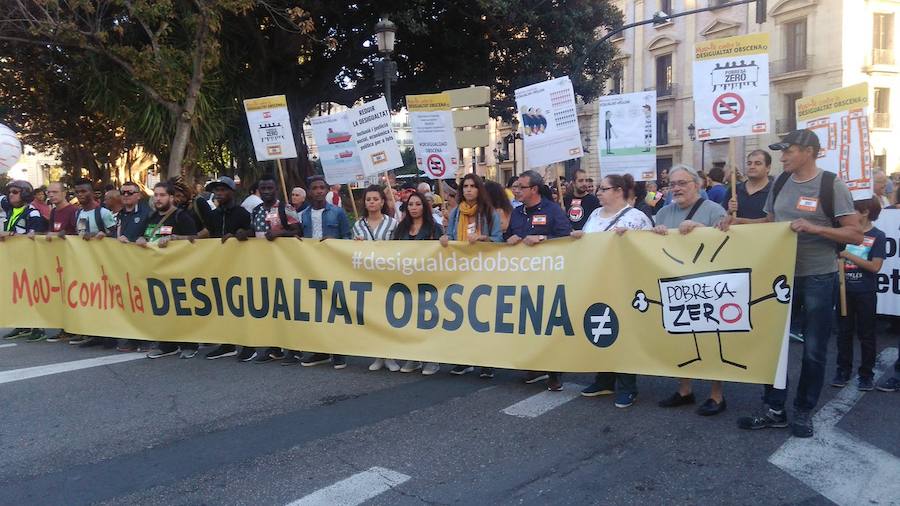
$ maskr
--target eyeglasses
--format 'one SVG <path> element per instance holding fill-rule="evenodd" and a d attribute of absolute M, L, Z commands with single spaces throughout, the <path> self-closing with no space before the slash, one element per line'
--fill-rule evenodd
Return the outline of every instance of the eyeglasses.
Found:
<path fill-rule="evenodd" d="M 670 187 L 676 188 L 681 187 L 685 187 L 694 182 L 693 180 L 686 180 L 676 181 L 670 180 L 669 183 Z"/>
<path fill-rule="evenodd" d="M 139 192 L 133 191 L 121 191 L 121 195 L 126 196 L 130 196 L 134 195 Z"/>
<path fill-rule="evenodd" d="M 617 187 L 600 187 L 597 189 L 601 192 L 604 192 L 615 189 Z"/>
<path fill-rule="evenodd" d="M 521 186 L 518 188 L 523 189 L 527 189 L 536 187 L 538 185 L 530 185 L 528 186 Z"/>

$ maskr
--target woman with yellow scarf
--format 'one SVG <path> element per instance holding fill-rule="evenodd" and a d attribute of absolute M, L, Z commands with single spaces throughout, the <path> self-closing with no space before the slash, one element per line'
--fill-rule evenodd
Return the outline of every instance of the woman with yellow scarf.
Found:
<path fill-rule="evenodd" d="M 470 245 L 479 242 L 502 242 L 501 215 L 491 205 L 485 185 L 480 176 L 469 173 L 462 179 L 461 197 L 460 202 L 450 213 L 446 233 L 440 239 L 442 246 L 446 247 L 450 241 L 468 241 Z M 455 375 L 462 375 L 474 371 L 474 367 L 465 365 L 456 365 L 450 372 Z M 481 367 L 480 378 L 492 378 L 494 373 L 492 368 Z"/>

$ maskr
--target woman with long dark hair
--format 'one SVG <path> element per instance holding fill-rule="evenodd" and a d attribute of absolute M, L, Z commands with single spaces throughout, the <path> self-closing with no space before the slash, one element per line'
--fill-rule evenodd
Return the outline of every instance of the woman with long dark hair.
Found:
<path fill-rule="evenodd" d="M 390 216 L 385 193 L 379 185 L 370 185 L 365 189 L 364 196 L 365 214 L 355 222 L 352 231 L 354 240 L 378 241 L 391 240 L 399 222 Z M 377 371 L 386 366 L 392 373 L 401 369 L 395 359 L 377 358 L 369 367 L 369 371 Z"/>
<path fill-rule="evenodd" d="M 441 226 L 434 222 L 430 205 L 424 195 L 418 192 L 413 192 L 406 202 L 404 216 L 396 228 L 394 235 L 394 240 L 437 240 L 444 234 Z M 422 367 L 422 375 L 432 375 L 440 371 L 440 363 L 429 362 L 424 365 L 419 361 L 407 360 L 401 368 L 399 372 L 410 373 Z"/>
<path fill-rule="evenodd" d="M 478 242 L 502 242 L 502 219 L 500 214 L 492 205 L 485 184 L 479 175 L 469 173 L 462 180 L 461 193 L 462 197 L 457 207 L 451 211 L 448 222 L 448 230 L 440 239 L 442 246 L 446 247 L 450 240 L 468 241 L 469 245 Z M 466 365 L 457 365 L 451 369 L 450 374 L 461 375 L 474 371 L 474 367 Z M 480 378 L 492 378 L 494 374 L 493 369 L 483 367 L 480 372 Z"/>
<path fill-rule="evenodd" d="M 501 232 L 505 233 L 508 227 L 510 218 L 513 211 L 513 207 L 510 201 L 507 193 L 503 186 L 496 182 L 492 181 L 485 181 L 485 186 L 489 201 L 492 207 L 500 214 L 501 222 Z"/>

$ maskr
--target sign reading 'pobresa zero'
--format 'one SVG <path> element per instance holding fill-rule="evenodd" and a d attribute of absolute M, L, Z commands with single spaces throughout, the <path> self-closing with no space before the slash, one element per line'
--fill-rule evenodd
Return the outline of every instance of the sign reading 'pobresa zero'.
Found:
<path fill-rule="evenodd" d="M 391 115 L 385 97 L 368 102 L 350 110 L 349 115 L 364 174 L 369 176 L 404 166 L 391 122 Z"/>
<path fill-rule="evenodd" d="M 695 59 L 693 64 L 695 117 L 697 136 L 700 140 L 761 134 L 769 132 L 769 34 L 760 33 L 713 40 L 697 44 L 695 50 Z"/>
<path fill-rule="evenodd" d="M 450 96 L 446 93 L 439 94 L 411 95 L 406 97 L 411 126 L 417 165 L 430 179 L 452 179 L 456 177 L 458 166 L 458 150 L 454 128 L 452 113 L 450 109 Z"/>
<path fill-rule="evenodd" d="M 273 160 L 291 158 L 296 158 L 297 156 L 285 95 L 278 95 L 244 100 L 244 104 L 249 127 L 257 161 Z"/>

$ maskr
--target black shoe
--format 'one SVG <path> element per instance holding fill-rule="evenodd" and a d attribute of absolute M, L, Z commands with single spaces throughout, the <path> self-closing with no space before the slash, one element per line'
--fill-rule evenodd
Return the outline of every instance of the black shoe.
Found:
<path fill-rule="evenodd" d="M 548 391 L 554 391 L 554 392 L 563 390 L 563 384 L 561 380 L 561 373 L 550 373 L 546 384 Z"/>
<path fill-rule="evenodd" d="M 3 336 L 3 340 L 10 340 L 28 336 L 32 333 L 32 328 L 16 328 Z"/>
<path fill-rule="evenodd" d="M 329 354 L 319 353 L 314 353 L 307 358 L 301 361 L 301 365 L 305 367 L 309 367 L 328 363 L 332 360 Z"/>
<path fill-rule="evenodd" d="M 301 363 L 301 355 L 293 354 L 288 354 L 281 362 L 281 366 L 286 366 L 295 365 Z"/>
<path fill-rule="evenodd" d="M 721 413 L 725 411 L 727 406 L 726 400 L 723 398 L 721 402 L 716 402 L 714 399 L 710 398 L 697 408 L 696 413 L 702 416 L 712 416 Z"/>
<path fill-rule="evenodd" d="M 342 369 L 347 367 L 347 362 L 345 357 L 341 355 L 333 355 L 332 358 L 333 369 Z"/>
<path fill-rule="evenodd" d="M 791 426 L 793 436 L 800 438 L 808 438 L 812 437 L 814 433 L 812 420 L 810 412 L 799 409 L 795 411 L 793 420 Z"/>
<path fill-rule="evenodd" d="M 742 417 L 738 419 L 737 423 L 739 428 L 747 430 L 756 430 L 766 428 L 786 428 L 788 425 L 786 414 L 784 410 L 776 411 L 770 408 L 767 412 L 761 415 Z"/>
<path fill-rule="evenodd" d="M 256 349 L 251 347 L 243 347 L 240 353 L 238 354 L 237 359 L 242 362 L 248 362 L 252 360 L 258 356 Z"/>
<path fill-rule="evenodd" d="M 457 375 L 464 375 L 470 372 L 474 372 L 474 367 L 462 365 L 457 365 L 451 369 L 450 374 Z"/>
<path fill-rule="evenodd" d="M 276 360 L 271 351 L 267 350 L 266 351 L 258 353 L 253 363 L 267 363 Z"/>
<path fill-rule="evenodd" d="M 150 352 L 145 356 L 149 359 L 156 359 L 174 355 L 179 354 L 182 350 L 178 347 L 172 349 L 157 349 Z"/>
<path fill-rule="evenodd" d="M 670 407 L 677 407 L 685 405 L 691 405 L 695 403 L 695 398 L 692 392 L 684 397 L 677 391 L 669 397 L 658 402 L 659 407 L 669 408 Z"/>
<path fill-rule="evenodd" d="M 490 379 L 494 378 L 494 369 L 492 368 L 482 367 L 479 374 L 479 378 L 486 379 Z"/>
<path fill-rule="evenodd" d="M 87 338 L 77 346 L 81 348 L 85 348 L 103 345 L 104 343 L 102 339 L 98 337 L 92 336 L 84 336 Z"/>
<path fill-rule="evenodd" d="M 213 350 L 206 354 L 206 359 L 212 360 L 221 358 L 234 356 L 237 355 L 237 351 L 233 345 L 220 345 Z"/>

